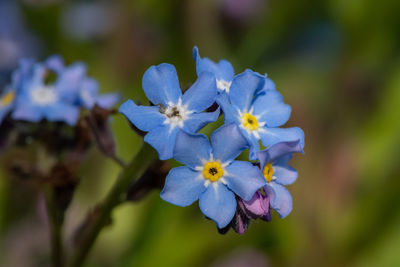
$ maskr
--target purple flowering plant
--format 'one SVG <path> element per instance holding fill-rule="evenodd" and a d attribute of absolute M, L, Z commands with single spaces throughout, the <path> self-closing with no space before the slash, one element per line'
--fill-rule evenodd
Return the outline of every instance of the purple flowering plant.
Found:
<path fill-rule="evenodd" d="M 272 219 L 271 210 L 275 210 L 283 219 L 292 211 L 292 199 L 285 186 L 293 183 L 297 177 L 297 171 L 288 165 L 293 153 L 302 153 L 304 146 L 304 133 L 299 127 L 281 128 L 289 119 L 292 107 L 286 104 L 270 78 L 248 69 L 235 76 L 233 66 L 225 59 L 217 63 L 207 58 L 200 58 L 198 47 L 193 47 L 193 53 L 198 78 L 186 91 L 182 92 L 175 66 L 165 63 L 150 67 L 143 75 L 142 87 L 149 101 L 148 105 L 140 105 L 132 100 L 125 101 L 118 109 L 125 116 L 134 130 L 143 137 L 144 144 L 130 163 L 125 163 L 116 155 L 113 134 L 109 127 L 109 117 L 116 114 L 115 106 L 121 97 L 117 94 L 99 94 L 99 83 L 94 79 L 87 76 L 85 63 L 79 62 L 66 66 L 61 56 L 53 56 L 42 62 L 22 60 L 12 76 L 11 81 L 0 93 L 0 149 L 6 152 L 16 146 L 27 147 L 36 146 L 41 153 L 43 161 L 38 168 L 34 159 L 28 166 L 14 166 L 10 173 L 32 177 L 42 187 L 45 194 L 52 237 L 52 258 L 54 266 L 60 266 L 67 262 L 72 266 L 82 266 L 98 235 L 110 220 L 113 209 L 125 201 L 139 201 L 152 190 L 162 188 L 160 198 L 174 205 L 183 207 L 191 205 L 198 200 L 199 207 L 205 217 L 215 222 L 219 233 L 225 233 L 231 228 L 241 235 L 247 230 L 251 220 L 260 219 L 268 222 Z M 72 250 L 65 254 L 62 242 L 62 228 L 64 215 L 72 199 L 79 180 L 77 171 L 92 143 L 96 145 L 104 154 L 117 162 L 122 170 L 119 177 L 107 195 L 76 228 Z M 198 132 L 208 124 L 212 124 L 216 129 L 209 137 Z M 184 165 L 170 169 L 168 159 L 174 159 Z M 215 121 L 223 115 L 223 126 Z"/>

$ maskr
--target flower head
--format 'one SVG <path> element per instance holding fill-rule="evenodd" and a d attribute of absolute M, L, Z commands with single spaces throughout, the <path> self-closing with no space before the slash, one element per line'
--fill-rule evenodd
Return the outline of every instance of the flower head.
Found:
<path fill-rule="evenodd" d="M 304 146 L 304 133 L 300 128 L 296 127 L 283 129 L 278 127 L 286 123 L 290 116 L 291 110 L 290 106 L 284 103 L 281 94 L 275 90 L 266 90 L 258 94 L 260 88 L 265 84 L 265 79 L 260 75 L 250 70 L 246 70 L 245 72 L 236 76 L 232 82 L 231 88 L 229 96 L 218 97 L 217 101 L 223 109 L 226 124 L 234 123 L 238 125 L 242 133 L 250 144 L 250 159 L 256 159 L 256 152 L 259 151 L 259 141 L 261 140 L 262 144 L 267 147 L 283 141 L 291 141 L 300 140 L 301 146 Z"/>
<path fill-rule="evenodd" d="M 265 196 L 269 198 L 270 207 L 277 211 L 281 218 L 285 217 L 292 211 L 292 199 L 290 193 L 284 186 L 294 183 L 297 178 L 297 171 L 288 164 L 291 158 L 293 153 L 303 153 L 302 147 L 299 140 L 294 142 L 284 142 L 276 144 L 265 150 L 257 153 L 257 156 L 260 161 L 260 166 L 264 177 L 267 182 L 264 188 Z M 263 198 L 256 198 L 255 201 L 244 202 L 247 207 L 257 205 L 257 202 L 262 205 Z"/>
<path fill-rule="evenodd" d="M 35 122 L 45 119 L 49 121 L 61 121 L 71 125 L 75 125 L 80 115 L 80 108 L 91 108 L 96 104 L 108 109 L 117 102 L 118 98 L 114 97 L 110 100 L 108 96 L 97 96 L 98 87 L 96 82 L 86 76 L 86 66 L 82 63 L 76 63 L 66 67 L 61 57 L 57 56 L 52 56 L 42 63 L 35 63 L 29 60 L 25 60 L 21 61 L 19 69 L 14 72 L 12 86 L 18 93 L 14 110 L 12 116 L 14 119 Z"/>
<path fill-rule="evenodd" d="M 214 74 L 216 79 L 216 85 L 219 93 L 229 93 L 231 84 L 234 77 L 234 70 L 231 64 L 226 60 L 222 60 L 217 63 L 212 61 L 208 58 L 201 58 L 197 46 L 193 47 L 193 57 L 195 61 L 196 65 L 196 71 L 198 76 L 204 72 L 210 72 Z"/>
<path fill-rule="evenodd" d="M 190 135 L 183 132 L 179 133 L 175 148 L 174 158 L 187 166 L 175 168 L 171 170 L 166 179 L 165 186 L 161 193 L 161 198 L 175 205 L 182 206 L 188 206 L 198 199 L 200 208 L 205 215 L 215 221 L 218 227 L 222 228 L 226 226 L 231 222 L 236 210 L 236 203 L 235 194 L 241 198 L 246 200 L 250 200 L 256 191 L 266 184 L 266 182 L 258 168 L 249 162 L 233 160 L 248 146 L 246 141 L 235 124 L 231 124 L 222 126 L 213 133 L 211 137 L 211 146 L 208 140 L 204 135 Z"/>
<path fill-rule="evenodd" d="M 219 109 L 214 112 L 202 112 L 214 103 L 216 95 L 216 91 L 215 78 L 211 73 L 207 72 L 202 73 L 194 84 L 182 95 L 175 66 L 164 63 L 157 66 L 152 66 L 145 72 L 142 83 L 145 94 L 154 106 L 138 106 L 131 100 L 126 101 L 119 109 L 136 127 L 143 131 L 148 132 L 143 140 L 153 146 L 158 152 L 160 159 L 167 159 L 172 158 L 174 148 L 178 133 L 182 131 L 189 133 L 195 133 L 207 123 L 215 121 L 218 117 L 219 113 Z"/>

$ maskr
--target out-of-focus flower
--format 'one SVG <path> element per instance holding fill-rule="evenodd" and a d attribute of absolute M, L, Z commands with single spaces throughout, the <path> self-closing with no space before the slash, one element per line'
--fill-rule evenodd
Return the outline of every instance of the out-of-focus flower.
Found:
<path fill-rule="evenodd" d="M 219 109 L 214 112 L 202 112 L 213 104 L 217 93 L 214 76 L 210 73 L 206 72 L 201 74 L 193 85 L 182 95 L 175 67 L 169 64 L 164 63 L 157 66 L 150 67 L 145 73 L 143 77 L 143 88 L 147 97 L 155 106 L 137 106 L 131 99 L 120 106 L 120 112 L 126 116 L 136 127 L 143 131 L 150 132 L 145 136 L 144 141 L 148 143 L 156 149 L 159 155 L 159 158 L 163 160 L 172 158 L 174 148 L 178 133 L 182 130 L 188 133 L 195 133 L 208 123 L 217 120 L 219 113 Z"/>
<path fill-rule="evenodd" d="M 198 76 L 204 72 L 210 72 L 214 74 L 216 78 L 216 82 L 217 88 L 219 93 L 229 93 L 231 84 L 234 77 L 234 70 L 230 62 L 226 60 L 220 60 L 217 64 L 208 58 L 201 58 L 199 52 L 198 48 L 196 45 L 193 49 L 193 57 L 196 64 L 196 71 Z"/>
<path fill-rule="evenodd" d="M 86 66 L 82 63 L 75 63 L 69 66 L 65 66 L 61 57 L 57 56 L 53 56 L 42 63 L 35 63 L 29 60 L 25 60 L 21 61 L 20 67 L 14 72 L 12 84 L 13 89 L 18 92 L 16 102 L 12 116 L 13 119 L 37 122 L 43 119 L 50 121 L 63 121 L 70 125 L 75 125 L 80 115 L 80 108 L 87 108 L 91 109 L 96 104 L 105 108 L 111 108 L 118 100 L 118 95 L 111 94 L 102 96 L 97 95 L 98 86 L 96 82 L 86 76 Z"/>
<path fill-rule="evenodd" d="M 244 138 L 235 124 L 231 124 L 222 126 L 213 133 L 211 137 L 211 146 L 206 136 L 202 135 L 189 135 L 183 132 L 179 133 L 176 144 L 174 154 L 174 158 L 187 166 L 173 168 L 167 177 L 164 188 L 161 193 L 161 198 L 175 205 L 182 206 L 188 206 L 198 199 L 200 208 L 205 215 L 213 220 L 217 223 L 218 228 L 222 228 L 226 226 L 231 222 L 236 210 L 236 203 L 235 194 L 245 200 L 250 200 L 256 191 L 267 183 L 258 168 L 249 162 L 233 160 L 247 147 L 247 142 Z"/>
<path fill-rule="evenodd" d="M 293 153 L 303 153 L 302 147 L 299 140 L 294 142 L 284 142 L 276 144 L 267 149 L 257 153 L 258 159 L 259 157 L 261 169 L 267 183 L 264 187 L 265 194 L 269 199 L 270 207 L 277 211 L 281 218 L 285 217 L 292 211 L 292 199 L 289 191 L 284 186 L 294 183 L 298 175 L 297 171 L 288 164 L 291 158 Z M 256 216 L 263 208 L 260 209 L 256 206 L 263 207 L 265 201 L 263 197 L 257 197 L 248 202 L 244 201 L 246 209 L 252 211 Z M 269 213 L 267 209 L 265 214 Z"/>
<path fill-rule="evenodd" d="M 267 147 L 280 142 L 300 140 L 301 146 L 304 146 L 304 133 L 299 127 L 285 128 L 277 128 L 287 122 L 290 116 L 291 110 L 290 106 L 284 103 L 281 94 L 274 90 L 269 90 L 257 95 L 257 91 L 264 82 L 263 78 L 258 74 L 250 70 L 246 70 L 245 72 L 236 76 L 232 82 L 229 96 L 221 97 L 217 99 L 224 112 L 225 120 L 226 124 L 234 123 L 237 124 L 250 145 L 250 159 L 256 159 L 256 152 L 259 151 L 259 140 L 261 140 L 262 144 Z"/>

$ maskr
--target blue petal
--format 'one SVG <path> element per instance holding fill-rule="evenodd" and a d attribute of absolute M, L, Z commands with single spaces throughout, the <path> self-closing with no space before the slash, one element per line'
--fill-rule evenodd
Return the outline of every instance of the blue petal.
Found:
<path fill-rule="evenodd" d="M 64 62 L 62 57 L 58 55 L 54 55 L 50 57 L 45 61 L 46 68 L 47 67 L 56 72 L 59 73 L 64 69 Z"/>
<path fill-rule="evenodd" d="M 213 73 L 218 80 L 222 79 L 226 81 L 232 81 L 234 74 L 234 70 L 232 66 L 228 61 L 224 60 L 222 60 L 218 63 L 214 62 L 211 60 L 207 58 L 201 58 L 199 54 L 199 52 L 197 47 L 196 45 L 193 49 L 193 57 L 195 61 L 196 65 L 196 72 L 199 77 L 201 73 L 205 72 L 209 72 Z"/>
<path fill-rule="evenodd" d="M 243 136 L 238 128 L 237 124 L 227 124 L 229 125 L 224 125 L 217 129 L 211 136 L 211 140 L 212 152 L 215 159 L 219 160 L 223 163 L 229 162 L 233 161 L 236 157 L 240 155 L 242 151 L 248 147 L 247 140 Z"/>
<path fill-rule="evenodd" d="M 264 79 L 262 86 L 257 90 L 256 94 L 262 94 L 268 91 L 272 91 L 276 90 L 276 86 L 274 82 L 268 77 L 267 73 L 263 74 L 265 75 L 258 74 Z"/>
<path fill-rule="evenodd" d="M 216 111 L 212 112 L 192 113 L 189 117 L 184 123 L 184 127 L 183 128 L 186 132 L 191 133 L 195 133 L 205 126 L 208 123 L 216 121 L 218 119 L 220 112 L 220 111 L 219 107 Z"/>
<path fill-rule="evenodd" d="M 171 102 L 175 104 L 179 101 L 178 100 L 182 94 L 180 89 L 179 82 L 175 67 L 170 64 L 163 63 L 157 66 L 151 66 L 145 73 L 143 77 L 142 84 L 145 93 L 147 97 L 152 103 L 156 105 L 160 104 L 167 105 Z"/>
<path fill-rule="evenodd" d="M 238 75 L 234 78 L 230 88 L 230 94 L 229 94 L 232 105 L 238 109 L 243 112 L 248 112 L 254 98 L 256 90 L 257 90 L 262 82 L 262 78 L 252 71 L 247 69 L 246 71 Z"/>
<path fill-rule="evenodd" d="M 194 168 L 198 166 L 203 166 L 204 162 L 209 160 L 211 152 L 211 147 L 207 137 L 201 134 L 193 135 L 188 134 L 182 131 L 181 130 L 177 136 L 174 152 L 174 158 L 178 161 L 190 167 Z"/>
<path fill-rule="evenodd" d="M 52 106 L 46 107 L 45 112 L 45 116 L 47 120 L 52 121 L 63 121 L 72 126 L 76 124 L 79 118 L 80 114 L 79 108 L 65 103 L 59 103 L 61 102 L 57 103 Z"/>
<path fill-rule="evenodd" d="M 164 187 L 160 195 L 162 199 L 172 204 L 180 206 L 186 206 L 190 205 L 199 198 L 202 192 L 206 189 L 204 185 L 204 179 L 199 172 L 194 171 L 186 167 L 179 167 L 171 169 L 166 179 Z"/>
<path fill-rule="evenodd" d="M 284 166 L 278 165 L 273 165 L 274 172 L 274 176 L 278 177 L 274 181 L 282 185 L 289 185 L 295 182 L 298 176 L 298 174 L 297 170 L 292 167 L 288 165 Z"/>
<path fill-rule="evenodd" d="M 252 160 L 256 160 L 257 158 L 257 157 L 256 153 L 260 151 L 259 139 L 257 139 L 254 135 L 250 134 L 245 130 L 240 128 L 241 132 L 247 141 L 249 146 L 249 159 Z"/>
<path fill-rule="evenodd" d="M 207 72 L 200 74 L 198 78 L 194 84 L 183 94 L 182 99 L 183 106 L 187 106 L 188 109 L 195 112 L 200 112 L 211 106 L 215 101 L 217 93 L 215 78 L 211 73 Z"/>
<path fill-rule="evenodd" d="M 304 146 L 304 133 L 301 129 L 297 127 L 287 128 L 268 128 L 266 126 L 260 134 L 262 142 L 264 146 L 268 147 L 280 142 L 295 141 L 300 140 L 300 144 L 302 149 Z"/>
<path fill-rule="evenodd" d="M 232 219 L 235 213 L 236 209 L 236 200 L 233 192 L 229 190 L 226 186 L 220 183 L 217 182 L 210 184 L 206 190 L 200 197 L 199 205 L 202 212 L 208 217 L 213 220 L 217 223 L 218 228 L 222 228 L 228 225 Z"/>
<path fill-rule="evenodd" d="M 177 135 L 180 130 L 176 127 L 172 129 L 167 125 L 161 125 L 150 130 L 150 132 L 144 137 L 144 141 L 151 145 L 158 153 L 160 159 L 165 160 L 169 159 L 173 157 L 173 151 L 175 144 Z"/>
<path fill-rule="evenodd" d="M 260 116 L 259 121 L 262 122 L 266 122 L 268 127 L 277 127 L 282 125 L 286 123 L 290 116 L 291 111 L 291 107 L 283 102 L 283 98 L 279 92 L 275 91 L 268 91 L 264 94 L 259 96 L 255 99 L 253 106 L 255 115 Z"/>
<path fill-rule="evenodd" d="M 120 106 L 119 111 L 121 113 L 127 118 L 138 128 L 143 131 L 149 131 L 154 128 L 161 125 L 165 121 L 165 116 L 160 113 L 158 106 L 137 106 L 132 100 L 128 100 Z"/>
<path fill-rule="evenodd" d="M 97 97 L 96 99 L 96 103 L 101 107 L 106 109 L 110 109 L 115 106 L 116 102 L 117 104 L 121 98 L 121 95 L 117 93 L 107 93 L 109 94 L 104 94 Z"/>
<path fill-rule="evenodd" d="M 266 166 L 264 165 L 268 162 L 275 162 L 284 156 L 288 154 L 290 155 L 295 152 L 300 153 L 304 153 L 300 144 L 300 140 L 296 140 L 298 141 L 290 142 L 284 142 L 278 143 L 269 147 L 269 148 L 257 153 L 257 158 L 259 159 L 261 167 L 262 166 Z M 286 161 L 282 164 L 287 164 L 291 157 Z"/>
<path fill-rule="evenodd" d="M 39 122 L 42 118 L 42 114 L 36 110 L 36 108 L 29 103 L 29 102 L 18 99 L 16 105 L 12 114 L 12 118 L 16 120 L 24 120 L 34 122 Z"/>
<path fill-rule="evenodd" d="M 230 102 L 229 103 L 228 95 L 226 94 L 219 94 L 216 99 L 217 104 L 222 108 L 224 115 L 225 122 L 223 123 L 228 124 L 233 123 L 240 124 L 239 117 L 238 109 L 234 108 Z"/>
<path fill-rule="evenodd" d="M 281 218 L 285 218 L 288 214 L 289 215 L 292 210 L 292 198 L 288 190 L 283 186 L 272 181 L 272 182 L 268 183 L 265 187 L 267 193 L 270 197 L 270 204 L 273 209 L 277 211 Z"/>
<path fill-rule="evenodd" d="M 226 182 L 228 187 L 240 197 L 246 201 L 249 201 L 253 197 L 254 193 L 266 184 L 266 181 L 262 173 L 258 167 L 254 166 L 249 162 L 241 161 L 233 161 L 230 165 L 225 168 L 227 173 L 223 176 Z"/>

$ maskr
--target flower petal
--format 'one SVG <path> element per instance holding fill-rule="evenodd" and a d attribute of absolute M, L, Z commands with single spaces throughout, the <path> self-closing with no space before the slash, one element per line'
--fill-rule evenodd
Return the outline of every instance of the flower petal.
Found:
<path fill-rule="evenodd" d="M 52 70 L 58 73 L 59 73 L 63 70 L 64 66 L 64 62 L 62 57 L 58 55 L 54 55 L 50 57 L 45 61 L 45 65 Z"/>
<path fill-rule="evenodd" d="M 179 82 L 176 70 L 174 66 L 166 63 L 163 63 L 157 66 L 151 66 L 145 73 L 143 77 L 142 84 L 145 93 L 147 97 L 152 103 L 156 105 L 160 104 L 167 105 L 171 102 L 175 104 L 177 103 L 179 98 L 182 94 L 180 89 Z"/>
<path fill-rule="evenodd" d="M 62 102 L 58 102 L 51 106 L 47 107 L 43 110 L 45 114 L 44 114 L 47 120 L 50 121 L 63 121 L 72 126 L 76 124 L 79 118 L 80 114 L 79 108 Z"/>
<path fill-rule="evenodd" d="M 216 121 L 218 119 L 220 112 L 220 111 L 219 107 L 216 111 L 212 112 L 192 113 L 194 114 L 189 115 L 189 119 L 188 119 L 184 122 L 184 126 L 183 128 L 186 132 L 191 133 L 195 133 L 205 126 L 208 123 Z"/>
<path fill-rule="evenodd" d="M 198 166 L 203 166 L 204 162 L 209 159 L 211 152 L 211 147 L 209 143 L 208 138 L 204 135 L 200 134 L 192 135 L 186 133 L 182 131 L 180 131 L 177 136 L 177 138 L 174 150 L 174 158 L 178 161 L 190 167 L 194 168 Z"/>
<path fill-rule="evenodd" d="M 222 79 L 226 81 L 232 81 L 234 74 L 234 70 L 232 66 L 228 61 L 224 60 L 222 60 L 217 63 L 213 61 L 208 58 L 202 58 L 200 57 L 198 48 L 195 46 L 192 53 L 196 64 L 196 72 L 199 77 L 201 73 L 205 72 L 209 72 L 213 73 L 218 80 Z"/>
<path fill-rule="evenodd" d="M 304 148 L 304 133 L 301 129 L 297 127 L 287 128 L 272 128 L 264 127 L 263 130 L 260 135 L 261 137 L 262 144 L 267 147 L 268 147 L 281 142 L 295 141 L 300 140 L 300 144 L 301 148 Z"/>
<path fill-rule="evenodd" d="M 282 142 L 275 144 L 268 148 L 264 150 L 257 153 L 257 158 L 259 159 L 260 163 L 261 166 L 265 166 L 266 163 L 269 162 L 273 163 L 280 159 L 283 156 L 297 152 L 300 153 L 304 153 L 300 144 L 300 140 L 296 140 L 298 141 L 288 142 Z M 285 162 L 284 161 L 285 166 L 287 164 L 291 157 Z"/>
<path fill-rule="evenodd" d="M 233 192 L 229 190 L 226 186 L 217 182 L 213 182 L 215 183 L 210 184 L 204 193 L 200 197 L 199 205 L 202 212 L 208 217 L 217 223 L 218 228 L 222 228 L 230 223 L 235 213 L 236 209 L 236 200 Z"/>
<path fill-rule="evenodd" d="M 262 173 L 258 167 L 254 166 L 249 162 L 243 161 L 233 161 L 230 165 L 225 168 L 226 174 L 224 172 L 224 179 L 227 183 L 228 188 L 229 188 L 245 201 L 249 201 L 254 195 L 254 193 L 264 186 L 267 183 Z"/>
<path fill-rule="evenodd" d="M 177 135 L 180 130 L 176 127 L 172 128 L 166 125 L 161 125 L 151 129 L 148 134 L 144 137 L 144 141 L 153 146 L 158 153 L 160 159 L 165 160 L 169 159 L 173 157 L 173 151 L 175 144 Z"/>
<path fill-rule="evenodd" d="M 276 176 L 276 178 L 275 182 L 280 184 L 283 185 L 287 185 L 291 184 L 295 182 L 298 176 L 298 174 L 297 170 L 292 167 L 288 165 L 284 166 L 278 166 L 274 165 L 273 167 L 274 171 L 274 176 Z"/>
<path fill-rule="evenodd" d="M 283 186 L 272 181 L 265 186 L 266 191 L 270 198 L 270 204 L 273 209 L 277 211 L 277 212 L 280 216 L 282 218 L 286 217 L 291 212 L 292 208 L 292 198 L 288 190 Z"/>
<path fill-rule="evenodd" d="M 160 195 L 162 199 L 172 204 L 180 206 L 186 206 L 190 205 L 199 198 L 202 192 L 206 189 L 204 185 L 204 180 L 200 173 L 192 170 L 186 167 L 179 167 L 171 169 L 166 179 L 164 187 Z"/>
<path fill-rule="evenodd" d="M 248 147 L 248 143 L 241 133 L 237 125 L 235 124 L 227 124 L 229 125 L 224 125 L 217 129 L 211 136 L 211 140 L 212 152 L 215 159 L 219 160 L 223 163 L 229 162 L 233 161 L 236 157 L 240 155 L 242 151 Z"/>
<path fill-rule="evenodd" d="M 254 101 L 253 107 L 255 115 L 260 116 L 259 121 L 262 122 L 266 122 L 268 127 L 277 127 L 282 125 L 286 123 L 290 116 L 291 111 L 291 107 L 283 102 L 283 98 L 281 94 L 276 91 L 267 91 L 262 95 L 258 96 Z"/>
<path fill-rule="evenodd" d="M 188 109 L 195 112 L 200 112 L 211 106 L 215 101 L 217 93 L 216 83 L 214 75 L 208 72 L 203 72 L 205 73 L 201 73 L 195 83 L 183 94 L 182 98 L 182 102 L 185 107 L 186 105 Z"/>
<path fill-rule="evenodd" d="M 243 112 L 248 112 L 253 101 L 255 94 L 256 90 L 260 87 L 260 84 L 264 81 L 261 77 L 252 71 L 247 69 L 246 71 L 238 75 L 233 79 L 230 89 L 230 94 L 229 94 L 232 105 L 238 109 Z"/>
<path fill-rule="evenodd" d="M 244 212 L 248 215 L 253 219 L 258 219 L 256 218 L 262 217 L 268 214 L 269 212 L 269 197 L 267 196 L 262 195 L 261 193 L 257 191 L 249 201 L 239 200 L 238 204 L 243 208 Z"/>
<path fill-rule="evenodd" d="M 42 118 L 42 114 L 36 110 L 37 109 L 33 106 L 27 101 L 23 101 L 23 99 L 18 99 L 16 105 L 12 114 L 12 118 L 16 120 L 24 120 L 34 122 L 39 122 Z"/>
<path fill-rule="evenodd" d="M 161 125 L 165 121 L 165 116 L 160 113 L 158 106 L 137 106 L 132 100 L 128 100 L 120 106 L 119 111 L 121 113 L 127 118 L 138 128 L 143 131 L 149 131 L 154 128 Z"/>
<path fill-rule="evenodd" d="M 227 94 L 219 94 L 216 99 L 216 101 L 221 108 L 222 108 L 224 115 L 225 124 L 235 123 L 238 124 L 240 123 L 239 119 L 239 115 L 238 110 L 234 108 L 230 102 Z"/>
<path fill-rule="evenodd" d="M 109 94 L 104 94 L 97 97 L 96 99 L 96 103 L 101 107 L 107 109 L 111 109 L 114 105 L 120 101 L 121 97 L 121 95 L 117 93 L 107 93 Z"/>
<path fill-rule="evenodd" d="M 255 154 L 260 151 L 259 139 L 258 139 L 252 134 L 241 128 L 240 129 L 243 136 L 244 136 L 248 143 L 249 147 L 249 159 L 251 160 L 255 160 L 257 159 L 257 155 Z"/>

